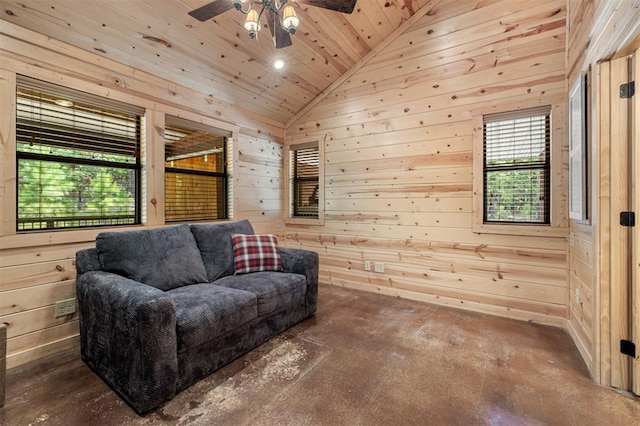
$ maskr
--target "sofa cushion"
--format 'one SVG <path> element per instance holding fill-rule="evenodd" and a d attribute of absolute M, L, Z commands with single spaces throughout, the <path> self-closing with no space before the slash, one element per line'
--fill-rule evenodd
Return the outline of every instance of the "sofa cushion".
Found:
<path fill-rule="evenodd" d="M 257 317 L 257 298 L 255 294 L 246 291 L 209 284 L 196 284 L 168 291 L 167 295 L 174 300 L 176 308 L 176 331 L 178 343 L 178 351 L 181 352 L 195 347 L 221 335 Z"/>
<path fill-rule="evenodd" d="M 195 238 L 203 260 L 208 276 L 210 282 L 224 276 L 234 274 L 232 239 L 232 235 L 236 233 L 241 234 L 254 234 L 253 228 L 248 220 L 243 220 L 237 222 L 209 225 L 191 225 L 191 231 Z"/>
<path fill-rule="evenodd" d="M 239 274 L 266 271 L 283 271 L 282 262 L 277 249 L 277 240 L 275 236 L 271 234 L 261 235 L 254 235 L 234 234 L 232 238 L 233 244 L 234 266 L 235 273 Z"/>
<path fill-rule="evenodd" d="M 103 270 L 121 275 L 165 291 L 189 284 L 209 282 L 206 270 L 195 240 L 188 225 L 180 225 L 159 228 L 121 232 L 101 232 L 96 239 L 96 246 L 99 260 Z"/>
<path fill-rule="evenodd" d="M 248 291 L 256 295 L 257 299 L 258 315 L 267 315 L 283 307 L 290 306 L 303 300 L 306 293 L 306 280 L 304 275 L 288 273 L 268 272 L 258 272 L 249 274 L 227 276 L 215 281 L 215 285 Z"/>

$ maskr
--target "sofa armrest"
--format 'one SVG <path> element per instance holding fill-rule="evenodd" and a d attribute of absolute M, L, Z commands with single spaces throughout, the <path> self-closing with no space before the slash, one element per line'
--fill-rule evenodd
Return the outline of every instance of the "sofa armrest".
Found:
<path fill-rule="evenodd" d="M 306 301 L 307 306 L 306 311 L 307 316 L 311 316 L 315 313 L 317 308 L 318 290 L 319 257 L 316 252 L 299 249 L 281 247 L 277 247 L 282 260 L 284 272 L 295 273 L 303 275 L 306 277 L 307 288 Z"/>
<path fill-rule="evenodd" d="M 97 251 L 95 247 L 93 248 L 83 249 L 78 251 L 76 254 L 76 270 L 78 275 L 91 271 L 98 271 L 102 270 Z"/>
<path fill-rule="evenodd" d="M 96 372 L 140 414 L 151 409 L 175 394 L 178 373 L 175 304 L 163 291 L 116 274 L 99 271 L 88 271 L 77 276 L 77 292 L 80 324 L 81 352 L 83 360 Z"/>

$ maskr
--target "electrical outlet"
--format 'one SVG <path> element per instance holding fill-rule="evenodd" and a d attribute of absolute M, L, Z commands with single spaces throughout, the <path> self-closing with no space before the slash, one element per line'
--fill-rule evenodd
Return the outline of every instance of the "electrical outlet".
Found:
<path fill-rule="evenodd" d="M 59 301 L 55 302 L 55 311 L 54 316 L 55 318 L 72 314 L 76 313 L 76 298 Z"/>
<path fill-rule="evenodd" d="M 384 273 L 384 263 L 382 262 L 375 262 L 374 267 L 374 271 L 377 273 Z"/>
<path fill-rule="evenodd" d="M 364 270 L 367 271 L 371 271 L 371 261 L 365 260 L 364 263 Z"/>

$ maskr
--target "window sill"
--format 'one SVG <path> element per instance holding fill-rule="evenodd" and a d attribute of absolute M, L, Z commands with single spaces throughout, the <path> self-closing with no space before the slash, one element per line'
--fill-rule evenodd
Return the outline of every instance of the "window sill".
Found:
<path fill-rule="evenodd" d="M 504 224 L 474 224 L 472 229 L 474 233 L 483 234 L 497 234 L 502 235 L 525 236 L 547 237 L 558 238 L 568 238 L 569 232 L 569 227 L 556 227 L 548 225 L 535 225 L 537 224 L 528 225 L 516 224 L 518 225 Z"/>
<path fill-rule="evenodd" d="M 324 218 L 322 217 L 315 218 L 293 217 L 289 217 L 285 219 L 285 224 L 290 225 L 303 225 L 320 226 L 324 225 Z"/>

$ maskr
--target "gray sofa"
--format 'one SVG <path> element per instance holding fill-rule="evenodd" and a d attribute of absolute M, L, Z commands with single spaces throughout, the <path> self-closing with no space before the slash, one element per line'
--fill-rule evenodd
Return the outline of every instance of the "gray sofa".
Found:
<path fill-rule="evenodd" d="M 122 232 L 103 232 L 96 238 L 96 247 L 79 251 L 76 256 L 81 352 L 83 361 L 140 414 L 153 409 L 179 392 L 293 325 L 314 314 L 317 307 L 318 253 L 288 248 L 276 247 L 282 262 L 283 272 L 267 271 L 235 274 L 232 234 L 254 234 L 251 223 L 244 221 L 211 225 L 182 225 Z"/>

